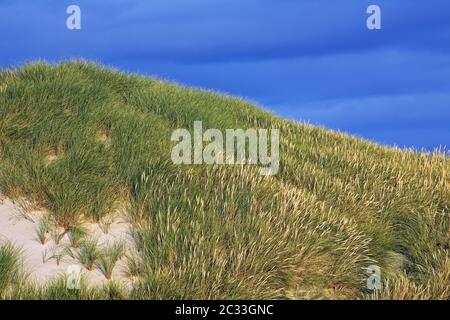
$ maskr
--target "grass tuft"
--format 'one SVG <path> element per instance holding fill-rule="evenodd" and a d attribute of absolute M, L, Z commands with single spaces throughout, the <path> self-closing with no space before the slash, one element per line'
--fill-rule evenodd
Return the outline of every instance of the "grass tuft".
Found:
<path fill-rule="evenodd" d="M 78 248 L 83 239 L 88 235 L 88 230 L 82 226 L 80 225 L 73 225 L 70 229 L 69 237 L 70 243 L 73 248 Z"/>
<path fill-rule="evenodd" d="M 37 240 L 43 245 L 47 243 L 48 238 L 47 238 L 52 228 L 52 222 L 50 217 L 48 216 L 44 216 L 42 217 L 41 217 L 38 223 L 38 225 L 36 229 L 37 236 Z"/>
<path fill-rule="evenodd" d="M 93 238 L 89 238 L 91 239 L 86 239 L 80 242 L 79 249 L 76 256 L 80 263 L 84 265 L 85 266 L 87 270 L 91 271 L 93 270 L 95 265 L 100 257 L 100 252 L 98 248 L 98 240 Z"/>
<path fill-rule="evenodd" d="M 109 281 L 112 277 L 113 270 L 119 260 L 124 256 L 125 252 L 125 244 L 121 241 L 116 241 L 115 243 L 108 245 L 101 249 L 101 252 L 99 256 L 98 263 L 97 263 L 99 268 Z"/>

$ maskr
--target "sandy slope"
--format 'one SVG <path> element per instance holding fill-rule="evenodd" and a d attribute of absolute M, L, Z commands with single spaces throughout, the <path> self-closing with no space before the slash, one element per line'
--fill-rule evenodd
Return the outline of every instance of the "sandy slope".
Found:
<path fill-rule="evenodd" d="M 41 284 L 46 282 L 56 275 L 67 272 L 69 266 L 74 265 L 82 266 L 78 261 L 67 255 L 64 256 L 58 265 L 56 259 L 52 258 L 44 262 L 43 257 L 46 251 L 50 257 L 56 243 L 50 238 L 43 246 L 37 239 L 37 235 L 36 230 L 38 225 L 39 217 L 47 213 L 40 211 L 26 212 L 26 217 L 22 214 L 23 210 L 19 205 L 6 198 L 0 205 L 0 242 L 9 241 L 22 249 L 24 260 L 24 265 L 26 272 L 29 272 L 31 278 Z M 134 250 L 133 241 L 130 234 L 130 225 L 122 220 L 118 219 L 111 226 L 108 234 L 104 234 L 98 224 L 87 224 L 83 225 L 89 230 L 90 235 L 99 239 L 99 245 L 103 245 L 121 239 L 125 240 L 128 246 L 127 251 Z M 107 281 L 101 271 L 97 268 L 92 271 L 82 268 L 82 275 L 85 276 L 89 283 L 93 285 L 101 284 Z M 123 258 L 118 264 L 114 270 L 113 279 L 127 284 L 129 281 L 124 274 L 125 264 Z M 59 244 L 64 245 L 69 243 L 68 235 L 65 235 Z"/>

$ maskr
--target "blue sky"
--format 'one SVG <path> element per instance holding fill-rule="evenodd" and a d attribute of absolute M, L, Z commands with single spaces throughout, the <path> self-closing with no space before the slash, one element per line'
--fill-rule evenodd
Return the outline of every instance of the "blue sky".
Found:
<path fill-rule="evenodd" d="M 315 123 L 361 136 L 384 144 L 431 149 L 440 146 L 450 147 L 450 1 L 446 0 L 235 0 L 115 0 L 103 1 L 81 0 L 62 1 L 0 0 L 0 67 L 16 66 L 39 58 L 53 61 L 81 57 L 98 61 L 128 71 L 137 72 L 194 86 L 212 89 L 245 97 L 284 117 Z M 82 30 L 69 31 L 66 27 L 66 7 L 71 4 L 80 5 L 82 14 Z M 382 30 L 371 31 L 366 28 L 366 10 L 369 4 L 378 4 L 382 11 Z"/>

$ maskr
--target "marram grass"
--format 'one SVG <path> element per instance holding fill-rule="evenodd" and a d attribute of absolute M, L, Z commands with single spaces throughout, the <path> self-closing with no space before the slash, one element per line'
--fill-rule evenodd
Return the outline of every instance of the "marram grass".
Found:
<path fill-rule="evenodd" d="M 10 243 L 8 242 L 2 242 L 0 245 L 0 296 L 1 296 L 8 292 L 11 288 L 17 285 L 17 281 L 20 276 L 21 263 L 22 263 L 20 250 Z"/>
<path fill-rule="evenodd" d="M 83 288 L 76 292 L 67 292 L 60 278 L 42 288 L 27 281 L 12 283 L 7 279 L 9 290 L 0 292 L 3 298 L 36 299 L 208 299 L 212 298 L 235 299 L 450 299 L 450 266 L 449 262 L 450 230 L 450 159 L 441 152 L 427 153 L 383 147 L 364 140 L 316 127 L 278 118 L 242 100 L 138 76 L 124 74 L 84 62 L 70 62 L 54 65 L 38 63 L 0 72 L 0 187 L 3 194 L 14 199 L 24 198 L 49 211 L 58 228 L 70 231 L 85 220 L 102 222 L 119 207 L 126 204 L 139 256 L 128 262 L 130 275 L 136 278 L 130 291 L 113 282 L 103 288 Z M 177 166 L 170 163 L 171 133 L 176 128 L 191 128 L 195 120 L 202 120 L 204 127 L 221 129 L 280 128 L 280 172 L 274 177 L 262 177 L 255 166 Z M 366 286 L 369 265 L 378 265 L 382 272 L 382 289 L 372 293 Z M 101 253 L 89 256 L 88 265 L 97 263 Z M 80 250 L 86 245 L 86 240 L 79 240 Z M 114 264 L 104 260 L 109 271 Z"/>

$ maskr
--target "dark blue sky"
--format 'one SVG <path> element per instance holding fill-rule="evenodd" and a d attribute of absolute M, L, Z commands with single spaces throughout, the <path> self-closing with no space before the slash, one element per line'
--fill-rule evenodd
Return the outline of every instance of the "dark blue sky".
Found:
<path fill-rule="evenodd" d="M 124 70 L 151 75 L 189 85 L 212 89 L 248 98 L 285 117 L 324 125 L 386 144 L 430 149 L 440 146 L 450 147 L 450 1 L 446 0 L 221 0 L 112 0 L 106 1 L 78 0 L 65 1 L 59 0 L 0 0 L 0 67 L 17 66 L 25 62 L 40 59 L 53 61 L 81 57 L 98 61 Z M 378 4 L 382 10 L 382 30 L 372 32 L 366 28 L 366 10 L 369 4 Z M 66 7 L 71 4 L 80 5 L 82 13 L 82 30 L 69 31 L 66 27 Z"/>

